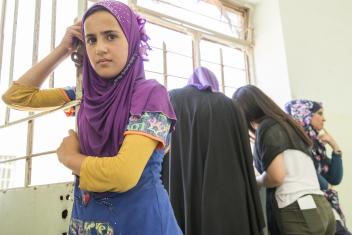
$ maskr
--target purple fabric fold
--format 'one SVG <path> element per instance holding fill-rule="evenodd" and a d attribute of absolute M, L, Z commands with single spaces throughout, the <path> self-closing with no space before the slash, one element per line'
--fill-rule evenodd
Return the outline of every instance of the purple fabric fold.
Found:
<path fill-rule="evenodd" d="M 192 86 L 198 89 L 199 90 L 210 90 L 213 92 L 218 92 L 219 90 L 219 84 L 217 79 L 214 73 L 208 69 L 204 67 L 201 66 L 196 68 L 191 76 L 188 80 L 187 86 Z"/>

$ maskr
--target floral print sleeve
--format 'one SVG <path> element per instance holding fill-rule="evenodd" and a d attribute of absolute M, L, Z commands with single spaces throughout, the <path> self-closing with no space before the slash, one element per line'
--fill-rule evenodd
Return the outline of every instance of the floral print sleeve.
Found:
<path fill-rule="evenodd" d="M 131 116 L 124 135 L 131 134 L 140 134 L 149 137 L 158 141 L 162 144 L 162 147 L 166 147 L 168 145 L 169 137 L 169 133 L 171 124 L 171 120 L 167 116 L 162 113 L 158 112 L 145 112 L 140 116 Z"/>

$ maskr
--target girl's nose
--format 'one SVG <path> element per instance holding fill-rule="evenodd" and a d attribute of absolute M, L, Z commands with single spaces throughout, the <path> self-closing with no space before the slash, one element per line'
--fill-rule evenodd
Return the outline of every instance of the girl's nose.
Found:
<path fill-rule="evenodd" d="M 108 52 L 108 50 L 106 46 L 103 46 L 105 45 L 101 43 L 97 45 L 96 50 L 96 54 L 99 55 L 104 54 Z"/>

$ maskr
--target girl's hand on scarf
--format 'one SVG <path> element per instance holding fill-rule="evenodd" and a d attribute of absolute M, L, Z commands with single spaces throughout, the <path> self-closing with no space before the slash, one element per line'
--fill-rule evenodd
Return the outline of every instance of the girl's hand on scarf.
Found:
<path fill-rule="evenodd" d="M 82 23 L 81 21 L 77 21 L 77 22 L 70 26 L 66 29 L 66 32 L 60 44 L 59 45 L 67 50 L 67 54 L 71 54 L 77 48 L 75 48 L 77 45 L 77 40 L 83 41 L 83 38 L 81 30 Z"/>
<path fill-rule="evenodd" d="M 80 149 L 79 140 L 76 132 L 72 130 L 69 130 L 69 136 L 65 137 L 57 150 L 58 160 L 63 164 L 74 172 L 74 174 L 79 175 L 80 167 L 85 157 L 85 156 L 80 153 Z"/>

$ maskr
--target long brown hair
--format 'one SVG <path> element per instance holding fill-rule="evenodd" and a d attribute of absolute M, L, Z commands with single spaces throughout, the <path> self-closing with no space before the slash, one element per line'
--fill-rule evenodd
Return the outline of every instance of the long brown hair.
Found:
<path fill-rule="evenodd" d="M 301 126 L 299 126 L 295 120 L 287 114 L 269 97 L 265 93 L 255 86 L 251 85 L 247 85 L 237 89 L 232 98 L 242 109 L 245 115 L 250 132 L 255 136 L 255 130 L 252 124 L 253 122 L 260 123 L 264 119 L 268 117 L 272 118 L 280 124 L 286 131 L 291 141 L 293 140 L 293 136 L 291 135 L 289 130 L 289 126 L 293 128 L 294 130 L 301 138 L 307 145 L 311 146 L 312 144 L 311 140 L 306 134 Z"/>

